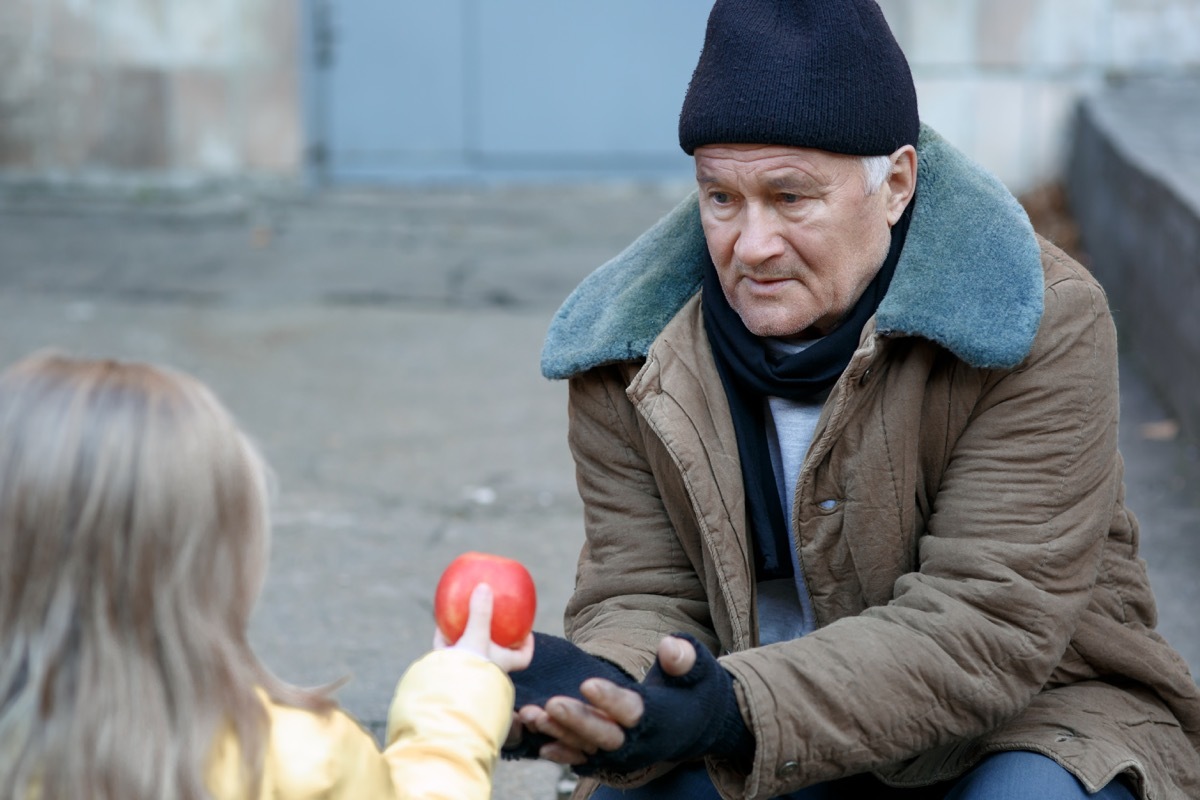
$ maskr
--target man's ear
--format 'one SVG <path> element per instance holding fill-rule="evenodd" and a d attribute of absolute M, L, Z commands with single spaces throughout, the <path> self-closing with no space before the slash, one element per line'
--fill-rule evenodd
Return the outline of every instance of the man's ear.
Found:
<path fill-rule="evenodd" d="M 894 225 L 900 218 L 915 192 L 917 177 L 917 150 L 911 145 L 904 145 L 889 156 L 891 170 L 885 184 L 888 190 L 887 213 L 889 226 Z"/>

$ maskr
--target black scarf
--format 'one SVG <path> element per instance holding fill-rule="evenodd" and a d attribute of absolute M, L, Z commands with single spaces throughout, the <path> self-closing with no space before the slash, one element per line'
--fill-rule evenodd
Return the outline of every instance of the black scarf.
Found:
<path fill-rule="evenodd" d="M 858 345 L 861 331 L 885 295 L 901 253 L 914 204 L 911 200 L 900 220 L 892 227 L 890 249 L 879 271 L 845 319 L 833 331 L 800 352 L 781 358 L 773 357 L 762 338 L 750 333 L 727 301 L 710 257 L 705 254 L 702 312 L 705 327 L 732 413 L 749 511 L 757 581 L 794 576 L 789 535 L 781 505 L 767 441 L 765 399 L 774 396 L 799 401 L 813 401 L 832 386 L 845 369 Z"/>

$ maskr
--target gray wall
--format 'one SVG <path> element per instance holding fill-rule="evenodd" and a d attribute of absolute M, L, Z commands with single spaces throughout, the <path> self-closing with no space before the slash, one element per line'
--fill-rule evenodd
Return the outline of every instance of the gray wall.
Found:
<path fill-rule="evenodd" d="M 295 0 L 0 0 L 0 169 L 5 177 L 57 181 L 118 180 L 141 176 L 178 182 L 254 174 L 295 176 L 302 160 L 299 10 Z"/>
<path fill-rule="evenodd" d="M 962 149 L 989 168 L 1018 194 L 1060 177 L 1067 152 L 1067 136 L 1073 111 L 1080 98 L 1099 92 L 1112 77 L 1175 74 L 1200 71 L 1200 0 L 879 0 L 882 7 L 912 66 L 922 118 Z"/>
<path fill-rule="evenodd" d="M 1191 442 L 1200 441 L 1200 278 L 1200 124 L 1200 78 L 1126 82 L 1084 102 L 1076 121 L 1067 184 L 1072 205 L 1079 222 L 1091 269 L 1105 287 L 1126 352 L 1137 361 Z"/>
<path fill-rule="evenodd" d="M 72 182 L 117 180 L 181 182 L 253 177 L 294 180 L 308 175 L 313 155 L 323 156 L 315 172 L 341 182 L 686 175 L 687 166 L 674 144 L 677 112 L 701 42 L 710 0 L 609 0 L 589 4 L 552 0 L 0 0 L 0 182 L 16 178 Z M 913 66 L 922 117 L 1019 192 L 1061 175 L 1069 120 L 1078 98 L 1096 93 L 1114 76 L 1200 72 L 1200 0 L 879 0 Z"/>

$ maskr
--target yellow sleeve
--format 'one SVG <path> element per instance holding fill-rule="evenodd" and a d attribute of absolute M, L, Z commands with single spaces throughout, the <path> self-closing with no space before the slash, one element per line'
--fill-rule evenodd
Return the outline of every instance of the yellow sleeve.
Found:
<path fill-rule="evenodd" d="M 372 736 L 344 711 L 335 709 L 323 714 L 273 703 L 259 691 L 271 721 L 269 745 L 265 757 L 258 800 L 402 800 L 411 796 L 395 784 L 387 761 L 381 754 Z M 207 784 L 214 800 L 246 800 L 238 745 L 231 731 L 225 730 L 218 739 L 207 775 Z"/>
<path fill-rule="evenodd" d="M 414 663 L 400 681 L 389 711 L 385 757 L 401 797 L 417 800 L 487 800 L 491 794 L 491 777 L 499 751 L 511 725 L 514 690 L 511 680 L 500 668 L 482 658 L 454 650 L 433 651 Z"/>
<path fill-rule="evenodd" d="M 373 737 L 340 708 L 325 715 L 274 704 L 262 695 L 271 719 L 271 739 L 266 759 L 260 797 L 284 800 L 321 797 L 325 800 L 487 800 L 491 794 L 491 776 L 499 750 L 511 724 L 514 688 L 506 673 L 485 659 L 458 651 L 446 650 L 432 652 L 413 664 L 399 682 L 389 713 L 387 745 L 381 755 Z M 217 800 L 244 798 L 237 745 L 228 731 L 218 739 L 208 777 L 209 788 Z"/>

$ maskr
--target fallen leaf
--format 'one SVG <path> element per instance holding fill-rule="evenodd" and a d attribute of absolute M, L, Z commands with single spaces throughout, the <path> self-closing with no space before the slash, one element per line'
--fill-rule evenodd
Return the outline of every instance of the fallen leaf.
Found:
<path fill-rule="evenodd" d="M 1140 428 L 1141 434 L 1144 439 L 1152 441 L 1173 441 L 1177 438 L 1179 431 L 1179 425 L 1175 420 L 1168 419 L 1142 424 Z"/>
<path fill-rule="evenodd" d="M 265 226 L 257 226 L 251 230 L 251 244 L 256 249 L 263 249 L 271 245 L 273 238 L 273 230 Z"/>

